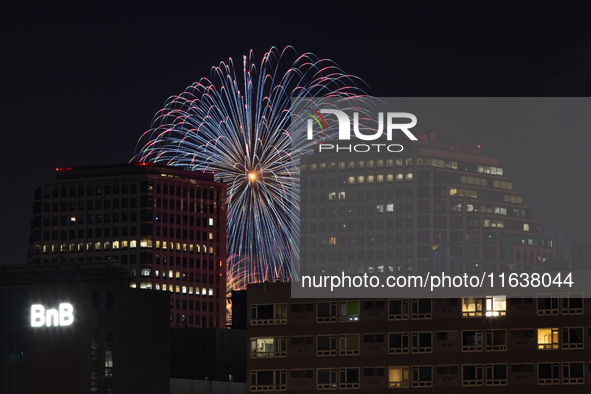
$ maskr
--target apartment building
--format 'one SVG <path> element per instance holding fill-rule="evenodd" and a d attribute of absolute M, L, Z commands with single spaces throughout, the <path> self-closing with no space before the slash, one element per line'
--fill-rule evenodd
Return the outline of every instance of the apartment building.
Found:
<path fill-rule="evenodd" d="M 477 298 L 427 299 L 291 299 L 291 283 L 264 283 L 248 285 L 247 295 L 249 316 L 247 336 L 250 342 L 247 365 L 250 392 L 273 391 L 304 392 L 318 390 L 356 390 L 379 393 L 414 389 L 435 390 L 439 393 L 520 393 L 524 392 L 549 393 L 561 392 L 586 393 L 591 382 L 591 294 L 575 293 L 548 294 L 540 293 L 511 298 L 501 296 Z"/>

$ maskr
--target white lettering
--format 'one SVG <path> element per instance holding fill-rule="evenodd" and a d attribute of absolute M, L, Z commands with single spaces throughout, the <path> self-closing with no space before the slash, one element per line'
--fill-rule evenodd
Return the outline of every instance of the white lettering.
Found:
<path fill-rule="evenodd" d="M 417 123 L 417 119 L 415 115 L 409 113 L 405 113 L 401 112 L 400 113 L 396 112 L 390 113 L 390 111 L 387 115 L 387 139 L 390 140 L 392 139 L 392 131 L 398 129 L 404 132 L 405 134 L 410 140 L 417 141 L 417 138 L 407 129 L 414 127 Z M 395 118 L 406 118 L 411 120 L 411 122 L 407 124 L 393 124 L 392 121 Z"/>
<path fill-rule="evenodd" d="M 356 144 L 358 145 L 354 145 L 354 147 L 353 147 L 355 152 L 363 152 L 363 153 L 367 152 L 371 149 L 369 145 L 361 144 Z M 367 149 L 365 150 L 359 150 L 360 147 L 363 147 Z"/>
<path fill-rule="evenodd" d="M 44 325 L 48 327 L 55 326 L 68 326 L 72 324 L 74 320 L 72 303 L 60 303 L 58 309 L 48 309 L 46 310 L 44 306 L 39 304 L 35 304 L 31 306 L 31 327 L 40 327 Z"/>
<path fill-rule="evenodd" d="M 392 145 L 388 145 L 387 150 L 390 152 L 395 152 L 395 153 L 403 151 L 403 146 L 399 144 L 390 144 Z M 391 150 L 391 147 L 398 147 L 401 149 L 397 150 Z"/>
<path fill-rule="evenodd" d="M 383 112 L 378 113 L 378 129 L 374 135 L 366 135 L 362 134 L 359 130 L 359 116 L 358 112 L 354 112 L 354 132 L 356 136 L 360 139 L 365 141 L 369 141 L 378 139 L 382 135 L 383 127 Z"/>
<path fill-rule="evenodd" d="M 44 325 L 45 323 L 45 319 L 44 312 L 45 314 L 45 309 L 42 305 L 36 304 L 31 306 L 31 327 L 39 327 Z"/>
<path fill-rule="evenodd" d="M 59 306 L 59 325 L 62 326 L 67 326 L 72 324 L 73 322 L 73 306 L 69 303 L 61 303 Z"/>

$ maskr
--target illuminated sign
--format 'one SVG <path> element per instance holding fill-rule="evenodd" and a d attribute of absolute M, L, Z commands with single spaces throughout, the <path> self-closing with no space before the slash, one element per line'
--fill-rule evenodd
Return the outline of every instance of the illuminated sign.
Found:
<path fill-rule="evenodd" d="M 31 327 L 40 327 L 44 325 L 48 327 L 52 326 L 68 326 L 72 324 L 74 320 L 73 311 L 73 306 L 69 303 L 60 303 L 58 309 L 48 309 L 46 310 L 44 306 L 39 304 L 35 304 L 31 306 Z"/>

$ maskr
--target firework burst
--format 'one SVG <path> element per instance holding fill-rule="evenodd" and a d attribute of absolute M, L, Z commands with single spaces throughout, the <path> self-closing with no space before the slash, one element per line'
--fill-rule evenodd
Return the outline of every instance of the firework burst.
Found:
<path fill-rule="evenodd" d="M 293 48 L 287 47 L 283 51 L 273 48 L 266 53 L 257 68 L 253 53 L 243 57 L 241 73 L 237 73 L 232 59 L 212 68 L 211 79 L 204 78 L 191 85 L 179 95 L 170 97 L 163 108 L 154 116 L 151 127 L 139 140 L 134 160 L 140 162 L 154 162 L 196 171 L 214 172 L 215 178 L 227 183 L 228 199 L 228 222 L 227 229 L 228 279 L 234 289 L 243 288 L 247 283 L 278 280 L 285 281 L 297 279 L 298 248 L 293 241 L 295 235 L 299 233 L 299 189 L 297 184 L 299 157 L 311 148 L 304 138 L 295 139 L 290 133 L 296 123 L 305 121 L 289 112 L 295 103 L 313 98 L 350 98 L 365 95 L 356 85 L 359 79 L 346 74 L 332 61 L 318 58 L 310 53 L 298 56 Z"/>

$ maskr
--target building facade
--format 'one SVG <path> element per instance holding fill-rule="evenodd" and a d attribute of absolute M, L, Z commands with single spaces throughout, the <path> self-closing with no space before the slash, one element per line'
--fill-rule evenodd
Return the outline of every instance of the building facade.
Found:
<path fill-rule="evenodd" d="M 29 264 L 106 260 L 117 261 L 132 273 L 131 287 L 170 292 L 170 322 L 172 327 L 225 327 L 226 280 L 226 185 L 214 181 L 213 174 L 187 171 L 144 163 L 130 165 L 77 168 L 57 168 L 55 180 L 41 182 L 36 190 L 28 259 Z"/>
<path fill-rule="evenodd" d="M 291 299 L 291 283 L 249 284 L 247 302 L 250 316 L 247 334 L 250 344 L 248 355 L 249 392 L 282 391 L 293 393 L 312 391 L 352 390 L 380 393 L 414 389 L 434 390 L 438 393 L 520 393 L 525 392 L 548 393 L 588 393 L 591 380 L 591 294 L 534 294 L 520 298 L 497 297 L 489 304 L 486 299 L 309 299 Z M 485 306 L 481 311 L 470 306 L 478 303 Z"/>
<path fill-rule="evenodd" d="M 424 274 L 431 269 L 430 252 L 436 245 L 516 236 L 509 260 L 520 265 L 539 264 L 552 257 L 552 241 L 538 238 L 543 232 L 543 228 L 503 170 L 498 159 L 482 156 L 480 149 L 437 142 L 434 133 L 420 136 L 418 141 L 398 141 L 405 149 L 399 153 L 392 153 L 382 149 L 381 153 L 317 152 L 301 158 L 301 275 L 348 273 L 390 274 Z M 505 260 L 503 245 L 499 242 L 476 245 L 468 252 L 463 245 L 452 246 L 448 252 L 453 256 L 485 260 Z M 483 268 L 477 264 L 470 267 L 461 267 L 462 271 L 479 271 Z"/>
<path fill-rule="evenodd" d="M 34 265 L 0 266 L 0 393 L 12 394 L 103 393 L 165 393 L 169 388 L 170 370 L 169 297 L 167 293 L 145 291 L 128 287 L 130 276 L 126 270 L 106 262 L 36 264 Z"/>

